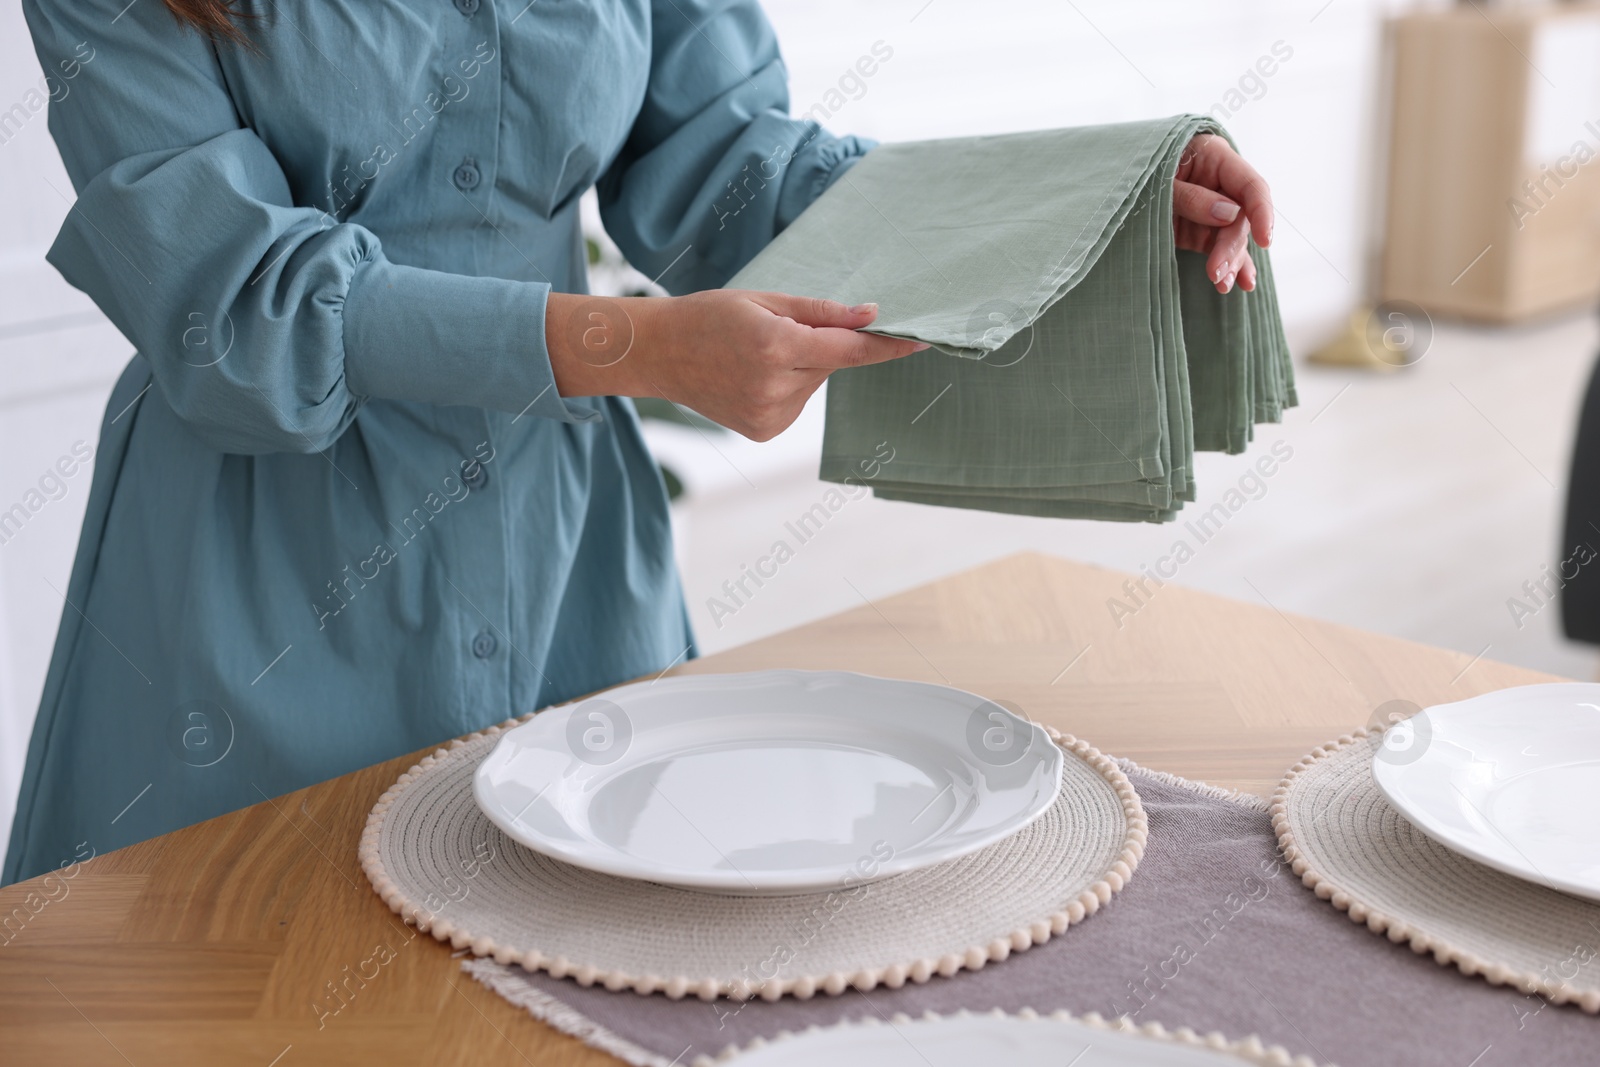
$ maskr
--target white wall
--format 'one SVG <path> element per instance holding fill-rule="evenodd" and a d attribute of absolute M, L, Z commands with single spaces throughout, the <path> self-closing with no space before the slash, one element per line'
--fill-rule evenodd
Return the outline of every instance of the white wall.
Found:
<path fill-rule="evenodd" d="M 0 180 L 0 513 L 28 501 L 40 505 L 20 530 L 0 544 L 0 854 L 8 836 L 21 765 L 59 619 L 91 477 L 87 467 L 58 482 L 48 474 L 77 441 L 94 448 L 106 396 L 132 349 L 86 298 L 68 287 L 42 259 L 72 201 L 72 190 L 47 130 L 41 75 L 18 4 L 0 5 Z"/>
<path fill-rule="evenodd" d="M 1284 218 L 1274 255 L 1290 337 L 1313 337 L 1356 301 L 1362 285 L 1378 13 L 1384 0 L 1153 0 L 1140 4 L 1098 0 L 930 0 L 768 0 L 792 73 L 795 111 L 805 111 L 881 39 L 895 54 L 827 124 L 835 130 L 895 140 L 1111 121 L 1210 108 L 1279 40 L 1294 53 L 1227 122 L 1249 156 L 1273 183 Z M 67 288 L 42 257 L 69 206 L 70 190 L 39 109 L 0 146 L 0 511 L 21 500 L 79 439 L 94 444 L 105 399 L 131 348 L 82 296 Z M 0 846 L 9 823 L 26 741 L 46 670 L 90 481 L 86 470 L 66 482 L 65 494 L 41 507 L 19 534 L 0 547 Z M 40 75 L 17 4 L 0 5 L 0 112 L 36 101 Z"/>
<path fill-rule="evenodd" d="M 1282 220 L 1273 253 L 1284 314 L 1297 333 L 1312 335 L 1341 317 L 1357 297 L 1362 281 L 1374 134 L 1380 11 L 1399 5 L 1373 0 L 1152 0 L 1137 4 L 1103 0 L 930 0 L 768 0 L 790 66 L 794 110 L 801 113 L 819 100 L 875 41 L 895 50 L 862 92 L 827 121 L 829 128 L 893 141 L 1121 121 L 1174 113 L 1211 111 L 1278 45 L 1291 57 L 1234 102 L 1243 101 L 1224 121 L 1244 152 L 1271 183 Z"/>

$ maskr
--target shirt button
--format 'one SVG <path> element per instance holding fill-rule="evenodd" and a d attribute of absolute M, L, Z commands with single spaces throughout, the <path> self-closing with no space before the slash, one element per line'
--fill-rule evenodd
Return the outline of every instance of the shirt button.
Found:
<path fill-rule="evenodd" d="M 476 13 L 480 5 L 480 0 L 454 0 L 455 5 L 460 12 L 466 16 L 470 16 Z"/>
<path fill-rule="evenodd" d="M 483 488 L 488 483 L 488 476 L 486 468 L 481 462 L 474 460 L 464 460 L 461 465 L 463 482 L 470 488 L 475 490 Z"/>
<path fill-rule="evenodd" d="M 456 167 L 452 176 L 454 184 L 459 188 L 465 191 L 469 191 L 477 187 L 481 180 L 481 173 L 473 161 L 467 160 Z M 463 2 L 470 2 L 476 5 L 476 0 L 463 0 Z"/>
<path fill-rule="evenodd" d="M 493 634 L 486 630 L 478 633 L 473 640 L 471 645 L 473 653 L 477 658 L 484 659 L 488 658 L 495 652 L 498 642 Z"/>

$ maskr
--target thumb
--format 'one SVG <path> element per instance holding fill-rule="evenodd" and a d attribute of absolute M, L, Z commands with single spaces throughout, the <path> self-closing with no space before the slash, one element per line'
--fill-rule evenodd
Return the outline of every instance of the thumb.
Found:
<path fill-rule="evenodd" d="M 751 299 L 775 314 L 788 318 L 802 325 L 817 328 L 840 328 L 852 330 L 863 328 L 875 320 L 879 307 L 874 303 L 865 303 L 850 307 L 838 301 L 815 297 L 805 297 L 779 293 L 752 293 Z"/>

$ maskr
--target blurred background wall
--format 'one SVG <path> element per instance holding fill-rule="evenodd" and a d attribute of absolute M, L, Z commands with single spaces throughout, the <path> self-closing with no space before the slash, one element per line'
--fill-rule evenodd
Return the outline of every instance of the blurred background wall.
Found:
<path fill-rule="evenodd" d="M 1273 188 L 1281 219 L 1273 254 L 1287 329 L 1298 358 L 1314 352 L 1380 299 L 1390 108 L 1385 19 L 1431 6 L 1364 0 L 809 0 L 765 0 L 791 68 L 794 113 L 824 109 L 827 127 L 890 141 L 1107 122 L 1190 110 L 1219 116 Z M 1594 657 L 1559 637 L 1555 610 L 1525 592 L 1563 557 L 1557 534 L 1574 413 L 1597 341 L 1592 313 L 1571 302 L 1489 327 L 1426 312 L 1411 326 L 1427 333 L 1402 370 L 1298 364 L 1302 406 L 1258 437 L 1258 448 L 1284 441 L 1293 457 L 1180 571 L 1175 582 L 1459 650 L 1463 672 L 1481 655 L 1591 678 Z M 0 9 L 0 513 L 21 501 L 44 501 L 19 527 L 0 530 L 0 835 L 9 823 L 20 766 L 60 615 L 90 478 L 89 465 L 59 463 L 94 449 L 106 398 L 131 346 L 42 260 L 73 196 L 46 129 L 40 76 L 17 5 Z M 692 616 L 706 651 L 726 647 L 1026 547 L 1134 572 L 1151 564 L 1173 545 L 1174 528 L 1023 519 L 858 499 L 839 511 L 753 599 L 714 619 L 707 602 L 823 495 L 815 475 L 821 408 L 815 401 L 792 431 L 765 445 L 687 427 L 651 423 L 652 446 L 686 488 L 674 508 Z M 1490 20 L 1522 17 L 1498 6 L 1457 9 L 1489 26 L 1509 77 L 1545 87 L 1497 106 L 1538 112 L 1537 144 L 1560 146 L 1585 135 L 1581 119 L 1600 119 L 1600 35 L 1543 62 Z M 1512 126 L 1471 123 L 1451 135 L 1445 118 L 1425 111 L 1414 121 L 1449 138 L 1477 137 L 1489 153 L 1522 160 L 1527 146 Z M 1236 484 L 1250 457 L 1200 457 L 1200 508 Z M 1425 226 L 1403 237 L 1413 251 L 1454 247 Z M 1490 250 L 1445 293 L 1502 269 Z M 869 78 L 851 72 L 875 47 L 892 52 Z M 1488 213 L 1508 211 L 1491 190 Z M 1596 224 L 1591 214 L 1561 228 Z"/>

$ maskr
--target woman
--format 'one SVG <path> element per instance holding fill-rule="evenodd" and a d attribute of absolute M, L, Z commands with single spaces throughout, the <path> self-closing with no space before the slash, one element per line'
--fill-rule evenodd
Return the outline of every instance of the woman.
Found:
<path fill-rule="evenodd" d="M 47 72 L 74 61 L 75 90 L 51 110 L 51 127 L 79 196 L 48 258 L 138 346 L 107 407 L 91 500 L 22 786 L 3 882 L 34 875 L 92 848 L 102 852 L 639 675 L 661 671 L 695 652 L 670 549 L 666 496 L 626 396 L 669 397 L 759 440 L 781 431 L 833 368 L 904 356 L 922 346 L 858 332 L 876 311 L 772 294 L 714 291 L 870 147 L 789 118 L 785 74 L 771 31 L 754 0 L 389 0 L 248 0 L 232 12 L 223 0 L 25 0 L 26 13 Z M 1202 139 L 1181 177 L 1178 226 L 1187 246 L 1209 250 L 1218 288 L 1254 285 L 1244 234 L 1271 226 L 1264 186 L 1220 140 Z M 578 198 L 597 181 L 606 226 L 630 260 L 681 298 L 587 301 Z M 718 209 L 739 180 L 741 210 Z"/>

